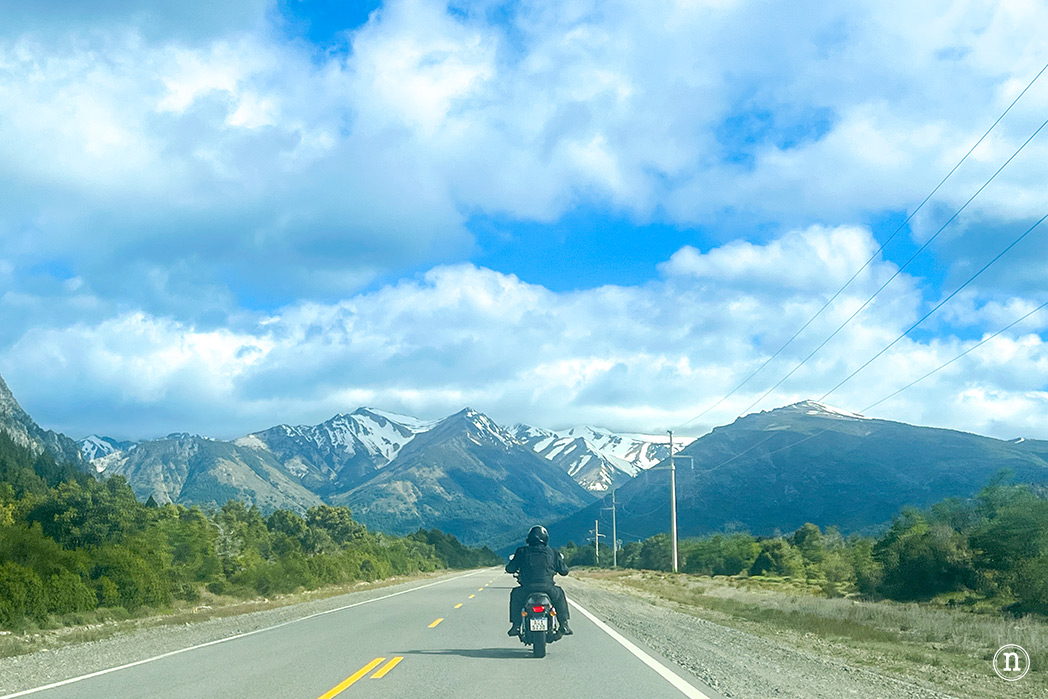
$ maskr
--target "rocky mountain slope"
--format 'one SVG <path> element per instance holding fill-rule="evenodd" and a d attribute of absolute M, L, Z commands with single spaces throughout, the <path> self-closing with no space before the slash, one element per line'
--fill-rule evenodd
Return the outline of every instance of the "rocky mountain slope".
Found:
<path fill-rule="evenodd" d="M 565 471 L 586 489 L 596 494 L 605 494 L 669 455 L 668 439 L 644 435 L 625 435 L 598 428 L 582 426 L 558 432 L 527 425 L 516 425 L 511 430 L 514 437 Z"/>
<path fill-rule="evenodd" d="M 906 506 L 924 507 L 949 497 L 965 497 L 976 493 L 1005 468 L 1020 482 L 1048 483 L 1048 442 L 1031 441 L 1009 442 L 951 430 L 922 427 L 859 416 L 808 401 L 743 417 L 729 425 L 717 428 L 684 449 L 676 463 L 679 534 L 684 537 L 737 527 L 761 535 L 794 530 L 808 521 L 821 526 L 837 525 L 845 534 L 883 525 Z M 658 467 L 626 483 L 617 490 L 619 538 L 642 538 L 669 530 L 669 471 Z M 584 540 L 595 518 L 611 522 L 609 513 L 601 513 L 599 502 L 556 524 L 562 539 Z"/>
<path fill-rule="evenodd" d="M 47 450 L 60 462 L 70 462 L 84 468 L 85 463 L 78 446 L 73 440 L 62 434 L 41 428 L 20 406 L 4 380 L 0 376 L 0 429 L 7 433 L 16 443 L 29 448 L 37 454 Z"/>
<path fill-rule="evenodd" d="M 347 492 L 333 497 L 333 502 L 350 506 L 361 522 L 385 531 L 404 533 L 422 527 L 437 527 L 454 535 L 467 544 L 485 543 L 491 545 L 520 536 L 530 523 L 551 521 L 576 510 L 591 501 L 592 497 L 566 473 L 538 455 L 484 415 L 469 408 L 441 421 L 406 445 L 391 463 L 368 480 Z"/>
<path fill-rule="evenodd" d="M 237 439 L 235 443 L 242 446 L 257 446 L 260 442 L 302 485 L 319 494 L 326 495 L 353 487 L 387 464 L 418 434 L 432 425 L 414 418 L 362 407 L 350 414 L 339 414 L 318 425 L 293 427 L 281 425 Z"/>
<path fill-rule="evenodd" d="M 118 450 L 91 462 L 96 470 L 105 476 L 120 475 L 126 478 L 139 499 L 144 500 L 151 496 L 159 503 L 171 502 L 188 505 L 220 506 L 233 497 L 264 510 L 287 508 L 302 511 L 323 502 L 319 496 L 302 485 L 295 474 L 288 472 L 266 447 L 225 442 L 183 433 L 175 433 L 164 438 L 139 443 L 129 450 Z"/>

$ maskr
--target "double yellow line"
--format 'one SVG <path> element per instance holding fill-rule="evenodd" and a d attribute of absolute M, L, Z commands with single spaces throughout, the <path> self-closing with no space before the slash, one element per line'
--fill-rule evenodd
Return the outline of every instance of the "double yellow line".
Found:
<path fill-rule="evenodd" d="M 339 684 L 319 697 L 319 699 L 332 699 L 340 694 L 384 662 L 385 664 L 371 675 L 371 679 L 381 679 L 403 660 L 403 656 L 395 656 L 387 662 L 385 657 L 377 657 Z M 443 617 L 437 619 L 430 624 L 428 628 L 434 628 L 444 621 Z M 476 590 L 480 592 L 494 581 L 490 581 L 482 587 Z M 457 609 L 462 607 L 463 603 L 459 603 L 453 608 Z M 469 595 L 469 599 L 473 599 L 477 595 L 474 593 Z"/>
<path fill-rule="evenodd" d="M 379 657 L 374 659 L 355 673 L 333 688 L 319 697 L 318 699 L 331 699 L 344 691 L 384 662 L 387 660 L 383 657 Z M 385 663 L 386 664 L 371 675 L 371 679 L 381 679 L 403 660 L 403 656 L 395 656 Z"/>

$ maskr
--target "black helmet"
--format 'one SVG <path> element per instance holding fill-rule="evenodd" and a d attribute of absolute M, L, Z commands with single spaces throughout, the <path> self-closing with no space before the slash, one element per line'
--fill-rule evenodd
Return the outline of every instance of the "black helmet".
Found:
<path fill-rule="evenodd" d="M 532 527 L 527 536 L 526 542 L 533 545 L 539 543 L 548 544 L 549 538 L 549 534 L 545 527 L 537 525 Z"/>

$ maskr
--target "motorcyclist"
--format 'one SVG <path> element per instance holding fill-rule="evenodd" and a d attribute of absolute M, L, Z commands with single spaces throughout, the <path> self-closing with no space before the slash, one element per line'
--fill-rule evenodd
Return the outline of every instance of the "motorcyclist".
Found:
<path fill-rule="evenodd" d="M 549 534 L 545 527 L 537 525 L 532 527 L 526 538 L 526 546 L 519 547 L 511 557 L 505 568 L 507 573 L 514 573 L 518 575 L 519 586 L 510 591 L 510 616 L 511 626 L 508 635 L 515 636 L 519 634 L 521 621 L 520 613 L 527 594 L 531 592 L 543 592 L 548 595 L 556 611 L 562 635 L 573 635 L 568 623 L 569 609 L 563 589 L 554 584 L 553 574 L 568 575 L 569 569 L 562 555 L 548 546 Z"/>

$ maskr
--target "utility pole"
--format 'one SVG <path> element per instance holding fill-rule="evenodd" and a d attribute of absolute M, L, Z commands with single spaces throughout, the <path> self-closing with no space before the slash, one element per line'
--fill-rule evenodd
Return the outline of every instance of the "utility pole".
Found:
<path fill-rule="evenodd" d="M 673 443 L 673 431 L 669 429 L 669 453 L 671 512 L 671 534 L 672 556 L 672 569 L 674 573 L 679 572 L 678 567 L 677 513 L 676 498 L 675 469 Z"/>
<path fill-rule="evenodd" d="M 615 492 L 613 489 L 611 495 L 611 507 L 600 508 L 604 511 L 610 510 L 612 514 L 612 532 L 613 564 L 613 568 L 617 568 L 617 536 Z"/>
<path fill-rule="evenodd" d="M 595 562 L 599 567 L 599 540 L 600 536 L 599 529 L 599 518 L 595 522 L 594 536 L 595 558 Z"/>
<path fill-rule="evenodd" d="M 599 538 L 605 535 L 599 533 L 599 520 L 595 520 L 595 524 L 594 529 L 590 532 L 593 536 L 596 563 L 600 564 L 599 563 Z"/>

